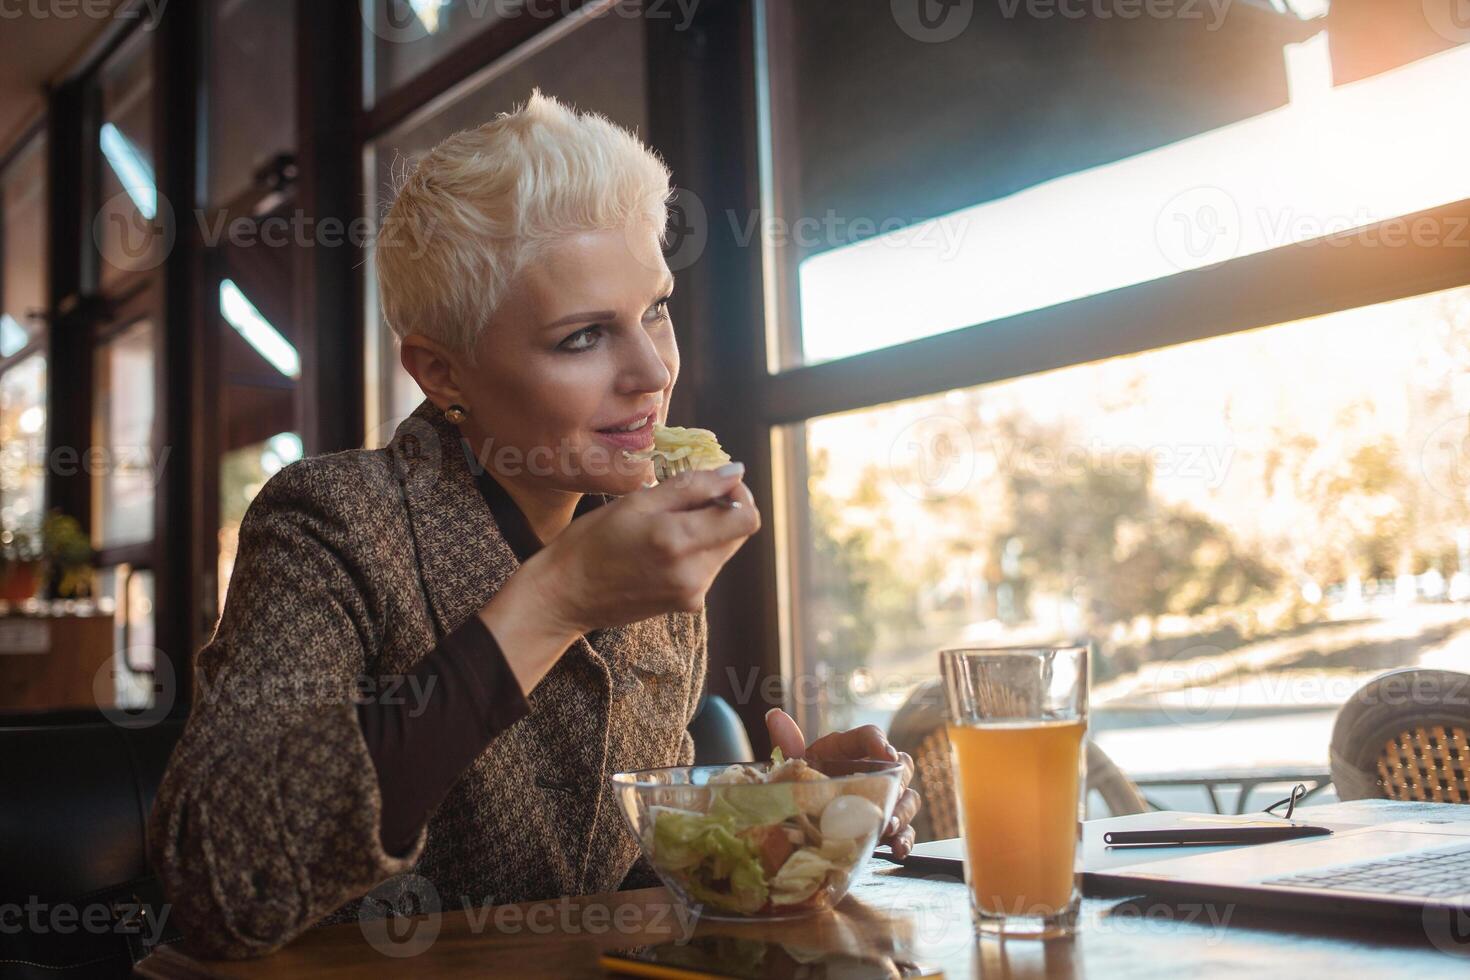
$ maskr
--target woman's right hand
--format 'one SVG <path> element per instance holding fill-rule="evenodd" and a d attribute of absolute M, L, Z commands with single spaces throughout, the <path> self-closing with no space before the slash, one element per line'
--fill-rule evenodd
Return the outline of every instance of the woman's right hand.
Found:
<path fill-rule="evenodd" d="M 669 612 L 699 610 L 717 573 L 747 538 L 761 527 L 761 519 L 748 488 L 741 481 L 743 464 L 732 464 L 720 470 L 693 471 L 622 497 L 577 519 L 524 566 L 539 584 L 547 612 L 575 634 L 634 622 Z M 735 508 L 711 504 L 715 499 L 727 496 L 741 505 Z"/>
<path fill-rule="evenodd" d="M 579 517 L 513 574 L 479 613 L 525 693 L 529 694 L 579 636 L 597 629 L 626 624 L 673 611 L 697 611 L 720 568 L 762 523 L 749 490 L 741 482 L 743 465 L 733 469 L 685 473 L 654 487 L 638 490 Z M 737 509 L 711 504 L 716 498 L 727 495 L 741 505 Z"/>

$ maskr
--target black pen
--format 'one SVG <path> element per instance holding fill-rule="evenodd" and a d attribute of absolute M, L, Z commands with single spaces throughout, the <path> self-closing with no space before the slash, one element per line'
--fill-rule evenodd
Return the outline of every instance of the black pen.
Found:
<path fill-rule="evenodd" d="M 1265 843 L 1332 834 L 1330 830 L 1324 827 L 1294 824 L 1277 827 L 1228 827 L 1106 832 L 1103 841 L 1110 846 L 1144 846 L 1238 844 Z"/>

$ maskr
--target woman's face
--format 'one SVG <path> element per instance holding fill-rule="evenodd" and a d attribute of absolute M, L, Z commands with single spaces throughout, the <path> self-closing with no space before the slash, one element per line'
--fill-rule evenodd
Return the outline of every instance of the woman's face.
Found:
<path fill-rule="evenodd" d="M 579 492 L 630 493 L 651 478 L 651 464 L 626 461 L 622 452 L 652 447 L 652 422 L 665 423 L 669 398 L 679 372 L 679 355 L 666 304 L 674 283 L 652 228 L 579 233 L 548 246 L 522 270 L 476 344 L 474 365 L 461 364 L 456 372 L 468 417 L 460 428 L 496 478 L 528 486 Z M 611 432 L 645 417 L 650 420 L 632 433 Z"/>

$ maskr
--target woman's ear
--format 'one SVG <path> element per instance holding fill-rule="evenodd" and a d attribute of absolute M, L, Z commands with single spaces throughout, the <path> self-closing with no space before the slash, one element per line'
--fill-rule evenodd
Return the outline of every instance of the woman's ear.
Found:
<path fill-rule="evenodd" d="M 454 404 L 465 404 L 463 391 L 458 384 L 455 368 L 458 359 L 438 342 L 419 334 L 410 334 L 401 340 L 400 360 L 404 368 L 415 380 L 428 399 L 442 411 Z"/>

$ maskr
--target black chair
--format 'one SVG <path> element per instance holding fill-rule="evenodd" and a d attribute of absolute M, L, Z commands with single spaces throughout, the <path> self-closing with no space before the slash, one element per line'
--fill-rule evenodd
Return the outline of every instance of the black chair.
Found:
<path fill-rule="evenodd" d="M 701 701 L 688 728 L 694 742 L 696 765 L 713 765 L 752 761 L 754 757 L 753 748 L 743 723 L 730 704 L 719 695 L 706 695 Z"/>
<path fill-rule="evenodd" d="M 94 710 L 0 715 L 0 837 L 0 904 L 22 908 L 22 921 L 0 932 L 0 973 L 19 978 L 127 977 L 150 940 L 179 938 L 160 909 L 163 899 L 146 861 L 146 824 L 166 763 L 183 729 L 183 719 L 165 719 L 144 727 L 126 728 Z"/>

